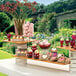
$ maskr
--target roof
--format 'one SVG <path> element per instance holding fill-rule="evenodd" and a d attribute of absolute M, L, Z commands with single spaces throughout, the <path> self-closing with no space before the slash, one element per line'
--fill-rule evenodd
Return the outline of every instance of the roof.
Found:
<path fill-rule="evenodd" d="M 76 11 L 76 9 L 68 11 L 62 13 L 56 14 L 55 17 L 56 17 L 68 14 L 75 13 Z"/>

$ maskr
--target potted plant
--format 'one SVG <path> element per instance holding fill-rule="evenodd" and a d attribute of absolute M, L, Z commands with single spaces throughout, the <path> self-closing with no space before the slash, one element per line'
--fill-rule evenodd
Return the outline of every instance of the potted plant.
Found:
<path fill-rule="evenodd" d="M 31 3 L 27 2 L 27 0 L 23 0 L 23 2 L 22 2 L 18 0 L 15 1 L 17 2 L 11 2 L 13 3 L 7 2 L 5 4 L 1 4 L 0 7 L 0 11 L 6 12 L 12 15 L 14 19 L 12 20 L 14 20 L 14 24 L 15 30 L 16 35 L 22 35 L 23 34 L 23 30 L 22 27 L 24 23 L 26 18 L 27 18 L 28 14 L 28 12 L 27 14 L 28 10 L 32 10 L 34 13 L 36 10 L 35 6 L 37 3 L 35 1 Z"/>

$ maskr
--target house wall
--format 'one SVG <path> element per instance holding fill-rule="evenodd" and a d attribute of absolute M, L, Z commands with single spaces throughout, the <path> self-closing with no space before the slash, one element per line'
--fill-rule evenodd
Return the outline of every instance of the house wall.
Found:
<path fill-rule="evenodd" d="M 76 19 L 76 12 L 74 13 L 65 14 L 58 16 L 56 16 L 56 22 L 59 29 L 61 27 L 64 26 L 64 20 L 69 19 Z"/>

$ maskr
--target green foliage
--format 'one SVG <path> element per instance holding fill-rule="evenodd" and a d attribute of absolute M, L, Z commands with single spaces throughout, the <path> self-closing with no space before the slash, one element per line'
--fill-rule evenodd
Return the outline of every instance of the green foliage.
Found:
<path fill-rule="evenodd" d="M 2 31 L 7 27 L 10 25 L 10 18 L 7 16 L 8 15 L 3 12 L 0 12 L 0 31 Z"/>
<path fill-rule="evenodd" d="M 1 43 L 3 39 L 4 40 L 6 37 L 4 33 L 2 32 L 0 32 L 0 41 Z"/>
<path fill-rule="evenodd" d="M 2 49 L 1 47 L 0 49 L 7 52 L 11 54 L 15 54 L 15 50 L 16 48 L 14 44 L 12 43 L 8 43 L 4 42 L 3 45 Z"/>
<path fill-rule="evenodd" d="M 5 39 L 7 39 L 7 37 L 6 32 L 0 32 L 0 42 L 3 43 L 1 42 Z M 11 35 L 15 35 L 15 33 L 11 32 L 10 33 Z"/>
<path fill-rule="evenodd" d="M 58 49 L 58 54 L 63 54 L 67 57 L 69 57 L 69 50 L 63 49 Z"/>
<path fill-rule="evenodd" d="M 67 37 L 67 33 L 68 33 L 68 37 L 70 37 L 71 38 L 73 31 L 76 31 L 76 29 L 65 28 L 61 28 L 60 30 L 59 28 L 59 32 L 57 32 L 52 40 L 52 42 L 56 41 L 60 41 L 60 36 L 62 36 Z"/>
<path fill-rule="evenodd" d="M 5 74 L 0 72 L 0 76 L 9 76 Z"/>
<path fill-rule="evenodd" d="M 50 32 L 52 32 L 52 33 L 57 31 L 58 30 L 56 22 L 56 19 L 54 17 L 50 20 L 52 21 L 49 21 L 48 25 L 50 26 Z"/>
<path fill-rule="evenodd" d="M 60 36 L 68 37 L 67 36 L 70 38 L 71 38 L 73 31 L 76 31 L 76 29 L 64 28 L 60 28 L 62 29 L 58 29 L 60 30 L 54 33 L 54 38 L 50 40 L 51 44 L 51 48 L 54 47 L 60 46 Z M 58 53 L 63 54 L 67 57 L 69 57 L 69 50 L 62 49 L 58 49 Z M 67 35 L 67 33 L 68 33 L 68 34 Z M 54 45 L 54 43 L 55 43 L 55 44 Z M 65 43 L 64 44 L 65 46 Z"/>
<path fill-rule="evenodd" d="M 59 13 L 64 12 L 70 10 L 76 9 L 76 0 L 60 0 L 55 2 L 51 4 L 50 4 L 45 7 L 46 12 L 50 13 L 53 12 Z"/>
<path fill-rule="evenodd" d="M 38 24 L 37 31 L 42 32 L 42 33 L 45 32 L 45 34 L 49 35 L 50 33 L 50 29 L 55 29 L 51 26 L 54 26 L 52 24 L 52 20 L 55 14 L 56 13 L 48 13 L 44 14 L 42 18 L 38 18 Z"/>
<path fill-rule="evenodd" d="M 28 22 L 32 22 L 33 18 L 27 18 L 26 17 L 25 22 L 30 21 Z"/>
<path fill-rule="evenodd" d="M 0 49 L 0 59 L 4 59 L 13 58 L 12 54 L 6 53 L 8 52 L 2 51 Z"/>
<path fill-rule="evenodd" d="M 15 26 L 13 25 L 11 26 L 7 26 L 9 27 L 5 28 L 3 32 L 5 32 L 13 26 Z"/>
<path fill-rule="evenodd" d="M 52 39 L 51 42 L 51 48 L 50 49 L 54 47 L 55 48 L 57 48 L 58 51 L 56 52 L 59 54 L 63 54 L 67 57 L 69 57 L 69 50 L 64 49 L 60 49 L 56 47 L 58 46 L 60 46 L 60 41 L 54 41 L 54 45 L 52 42 Z M 65 43 L 64 44 L 65 46 Z"/>

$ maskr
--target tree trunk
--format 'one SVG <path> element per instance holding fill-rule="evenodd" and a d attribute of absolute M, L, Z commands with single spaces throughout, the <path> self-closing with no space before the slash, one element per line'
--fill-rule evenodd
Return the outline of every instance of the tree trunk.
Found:
<path fill-rule="evenodd" d="M 14 23 L 15 33 L 17 35 L 23 35 L 23 29 L 24 19 L 14 19 Z"/>

